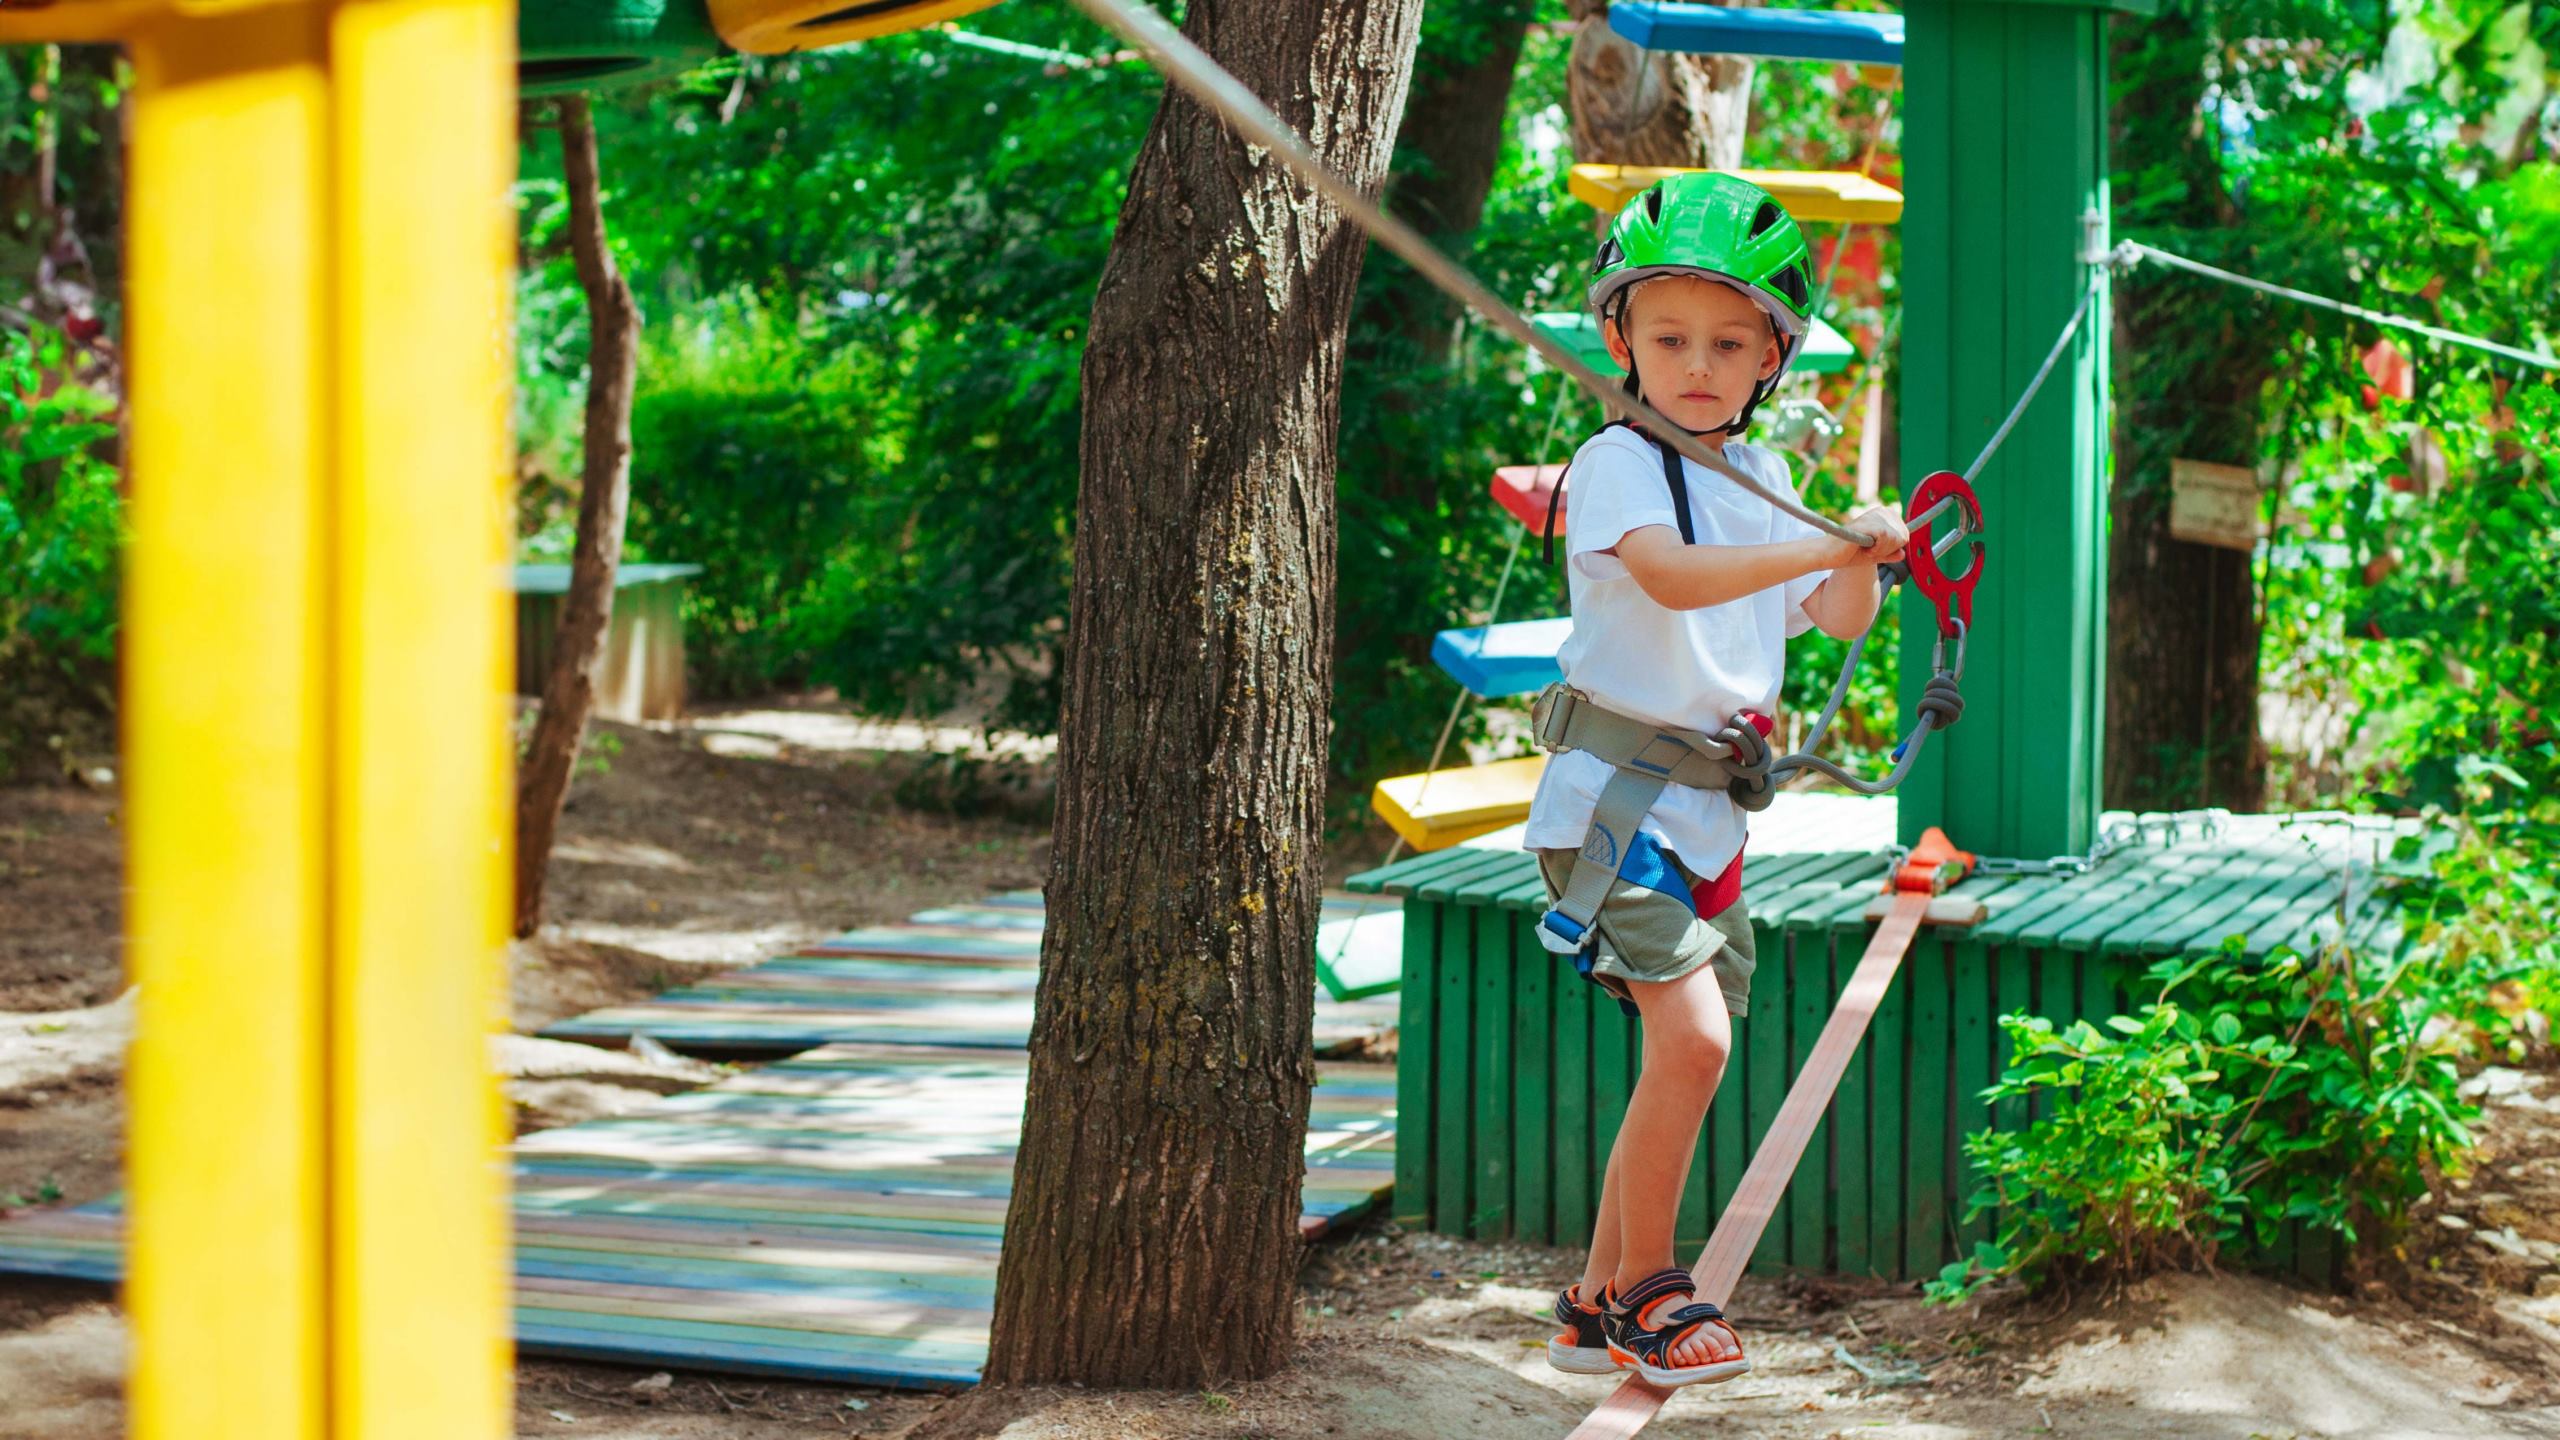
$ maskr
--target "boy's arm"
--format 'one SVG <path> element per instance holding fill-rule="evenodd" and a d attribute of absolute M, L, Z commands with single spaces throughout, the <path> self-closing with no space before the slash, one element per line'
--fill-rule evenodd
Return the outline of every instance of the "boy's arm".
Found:
<path fill-rule="evenodd" d="M 1803 609 L 1816 628 L 1836 639 L 1849 640 L 1864 632 L 1874 621 L 1880 602 L 1877 565 L 1861 563 L 1836 568 L 1804 602 Z"/>
<path fill-rule="evenodd" d="M 1874 616 L 1875 566 L 1899 558 L 1905 536 L 1899 517 L 1881 508 L 1860 516 L 1852 527 L 1880 537 L 1878 546 L 1865 550 L 1823 534 L 1759 545 L 1713 546 L 1684 544 L 1669 526 L 1646 526 L 1627 533 L 1612 550 L 1648 598 L 1668 609 L 1700 609 L 1735 600 L 1818 571 L 1851 572 L 1853 578 L 1837 587 L 1827 580 L 1805 603 L 1807 613 L 1827 634 L 1854 635 Z M 1855 575 L 1864 574 L 1863 601 Z"/>

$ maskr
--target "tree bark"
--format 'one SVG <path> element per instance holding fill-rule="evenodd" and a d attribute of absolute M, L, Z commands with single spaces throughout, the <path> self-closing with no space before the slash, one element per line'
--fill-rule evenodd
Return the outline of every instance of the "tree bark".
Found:
<path fill-rule="evenodd" d="M 1168 91 L 1136 160 L 1084 355 L 1082 469 L 1060 742 L 1059 804 L 1025 1116 L 985 1374 L 990 1381 L 1177 1387 L 1271 1374 L 1285 1363 L 1294 1337 L 1304 1136 L 1313 1071 L 1311 1032 L 1335 571 L 1334 479 L 1343 345 L 1364 245 L 1360 234 L 1267 155 L 1247 147 L 1179 91 Z M 1192 0 L 1183 29 L 1360 185 L 1379 185 L 1407 84 L 1420 0 L 1316 0 L 1295 6 Z"/>
<path fill-rule="evenodd" d="M 2249 553 L 2181 541 L 2169 534 L 2170 462 L 2182 458 L 2255 467 L 2261 441 L 2258 401 L 2274 365 L 2275 331 L 2238 324 L 2224 291 L 2153 266 L 2117 282 L 2113 348 L 2118 409 L 2109 533 L 2109 599 L 2103 803 L 2111 808 L 2164 809 L 2215 806 L 2253 812 L 2265 802 L 2265 747 L 2259 735 L 2259 625 Z M 2233 233 L 2239 218 L 2220 168 L 2215 134 L 2192 124 L 2205 84 L 2207 43 L 2189 12 L 2174 9 L 2120 42 L 2118 73 L 2140 82 L 2121 85 L 2113 151 L 2118 175 L 2147 177 L 2140 189 L 2177 195 L 2141 217 L 2146 231 L 2184 236 L 2168 242 L 2210 260 L 2252 270 L 2246 255 L 2213 254 L 2216 235 Z"/>
<path fill-rule="evenodd" d="M 595 675 L 605 647 L 627 517 L 633 395 L 640 321 L 633 293 L 612 257 L 601 210 L 598 152 L 590 112 L 583 97 L 561 100 L 559 125 L 571 215 L 569 234 L 574 262 L 590 313 L 589 378 L 585 402 L 582 489 L 569 587 L 563 603 L 551 669 L 519 785 L 515 932 L 529 937 L 540 924 L 548 860 L 593 703 Z"/>
<path fill-rule="evenodd" d="M 1755 66 L 1748 57 L 1693 55 L 1643 51 L 1607 27 L 1608 0 L 1572 0 L 1570 12 L 1579 25 L 1570 54 L 1568 78 L 1574 152 L 1578 162 L 1733 169 L 1741 165 Z"/>

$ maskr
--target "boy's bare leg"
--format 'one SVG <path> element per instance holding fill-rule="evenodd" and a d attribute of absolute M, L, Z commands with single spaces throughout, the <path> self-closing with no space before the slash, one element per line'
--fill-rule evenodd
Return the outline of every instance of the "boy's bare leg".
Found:
<path fill-rule="evenodd" d="M 1603 1289 L 1616 1275 L 1622 1250 L 1622 1235 L 1620 1215 L 1620 1155 L 1624 1142 L 1623 1127 L 1612 1148 L 1605 1170 L 1590 1251 L 1580 1284 L 1579 1295 L 1585 1304 L 1597 1305 Z"/>
<path fill-rule="evenodd" d="M 1677 1208 L 1708 1106 L 1724 1072 L 1731 1045 L 1731 1023 L 1713 966 L 1702 967 L 1674 981 L 1629 984 L 1642 1016 L 1643 1064 L 1615 1145 L 1603 1191 L 1603 1216 L 1594 1236 L 1595 1261 L 1604 1236 L 1617 1242 L 1615 1281 L 1621 1291 L 1657 1272 L 1677 1265 L 1674 1247 Z M 1726 1328 L 1710 1325 L 1699 1329 L 1668 1356 L 1674 1366 L 1709 1364 L 1739 1356 L 1739 1347 Z M 1650 1308 L 1662 1315 L 1684 1303 L 1675 1297 Z M 1615 1235 L 1608 1215 L 1615 1211 Z"/>

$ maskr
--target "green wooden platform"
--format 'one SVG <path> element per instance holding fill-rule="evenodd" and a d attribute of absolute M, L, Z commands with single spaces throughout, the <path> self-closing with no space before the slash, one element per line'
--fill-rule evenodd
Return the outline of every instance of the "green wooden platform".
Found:
<path fill-rule="evenodd" d="M 2008 1058 L 1994 1018 L 2021 1009 L 2061 1020 L 2118 1014 L 2143 968 L 2158 957 L 2211 952 L 2236 934 L 2251 958 L 2336 938 L 2396 949 L 2402 942 L 2392 908 L 2373 895 L 2341 829 L 2241 816 L 2216 837 L 2123 850 L 2086 875 L 1984 877 L 1960 888 L 1983 901 L 1990 917 L 1971 932 L 1924 931 L 1844 1081 L 1754 1262 L 1761 1269 L 1792 1267 L 1904 1278 L 1926 1276 L 1991 1232 L 1995 1216 L 1965 1222 L 1961 1136 L 2017 1114 L 1992 1115 L 1981 1095 Z M 1407 912 L 1399 1053 L 1400 1146 L 1394 1210 L 1400 1224 L 1451 1234 L 1575 1245 L 1588 1241 L 1602 1168 L 1640 1064 L 1639 1030 L 1610 1000 L 1539 945 L 1530 928 L 1547 903 L 1531 856 L 1481 849 L 1440 852 L 1350 879 L 1350 888 L 1403 897 Z M 1859 914 L 1882 885 L 1889 858 L 1875 852 L 1778 854 L 1745 867 L 1760 963 L 1726 1083 L 1711 1110 L 1677 1220 L 1683 1250 L 1702 1244 L 1873 931 Z M 2310 1236 L 2305 1266 L 2324 1264 Z"/>
<path fill-rule="evenodd" d="M 670 991 L 639 1004 L 602 1009 L 556 1024 L 542 1033 L 551 1038 L 623 1044 L 639 1033 L 678 1050 L 737 1056 L 784 1054 L 832 1043 L 919 1043 L 1018 1049 L 1028 1043 L 1044 913 L 1037 892 L 1017 892 L 974 905 L 927 910 L 904 924 L 863 928 L 782 957 Z M 1384 1036 L 1397 1022 L 1396 984 L 1403 918 L 1394 902 L 1346 896 L 1326 898 L 1318 939 L 1315 1039 L 1319 1053 L 1352 1050 Z"/>
<path fill-rule="evenodd" d="M 830 1046 L 625 1115 L 528 1135 L 514 1147 L 515 1335 L 525 1353 L 912 1388 L 955 1388 L 975 1383 L 983 1359 L 1027 1074 L 1024 1052 L 915 1046 Z M 1300 1230 L 1311 1238 L 1376 1203 L 1392 1179 L 1395 1095 L 1391 1066 L 1325 1063 L 1312 1102 Z M 112 1202 L 73 1210 L 32 1212 L 0 1226 L 0 1271 L 114 1282 L 122 1271 L 121 1216 Z"/>

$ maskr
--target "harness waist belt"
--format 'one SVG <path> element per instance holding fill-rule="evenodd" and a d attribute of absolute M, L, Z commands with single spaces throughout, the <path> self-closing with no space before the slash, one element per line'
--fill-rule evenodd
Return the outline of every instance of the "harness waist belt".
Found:
<path fill-rule="evenodd" d="M 1766 774 L 1765 746 L 1744 744 L 1762 755 L 1761 764 L 1737 754 L 1736 730 L 1759 739 L 1747 726 L 1733 726 L 1715 736 L 1694 730 L 1658 726 L 1613 712 L 1562 682 L 1551 683 L 1533 703 L 1533 730 L 1541 747 L 1550 752 L 1583 751 L 1619 768 L 1631 767 L 1659 777 L 1663 783 L 1722 790 L 1738 780 L 1751 781 Z"/>
<path fill-rule="evenodd" d="M 1668 784 L 1723 789 L 1748 810 L 1765 808 L 1773 792 L 1768 782 L 1769 751 L 1764 734 L 1749 722 L 1732 724 L 1713 735 L 1678 727 L 1657 726 L 1613 712 L 1561 682 L 1549 685 L 1533 705 L 1533 726 L 1540 745 L 1550 752 L 1582 751 L 1613 765 L 1613 773 L 1597 799 L 1589 828 L 1562 895 L 1537 926 L 1541 943 L 1554 953 L 1574 955 L 1586 974 L 1597 943 L 1596 918 L 1643 818 Z"/>

